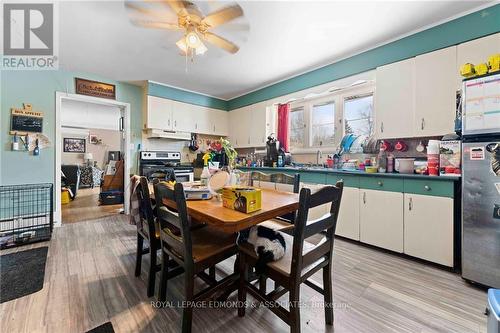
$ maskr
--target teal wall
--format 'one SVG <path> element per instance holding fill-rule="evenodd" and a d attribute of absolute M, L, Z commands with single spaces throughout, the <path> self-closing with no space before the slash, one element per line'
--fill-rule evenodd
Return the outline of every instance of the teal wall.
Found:
<path fill-rule="evenodd" d="M 131 142 L 137 146 L 141 141 L 142 115 L 142 88 L 130 84 L 112 81 L 99 76 L 82 73 L 60 71 L 1 71 L 1 96 L 0 139 L 0 185 L 38 183 L 45 182 L 54 183 L 55 153 L 54 147 L 55 137 L 55 92 L 59 91 L 71 93 L 75 93 L 74 78 L 78 77 L 111 83 L 116 85 L 117 101 L 131 103 Z M 10 107 L 21 107 L 23 103 L 32 103 L 34 110 L 44 112 L 43 132 L 51 140 L 52 146 L 41 150 L 40 156 L 34 156 L 26 152 L 14 151 L 10 150 L 11 137 L 8 132 L 10 128 Z M 136 156 L 132 156 L 132 162 L 136 160 Z M 134 162 L 131 167 L 136 167 Z"/>
<path fill-rule="evenodd" d="M 456 19 L 401 39 L 370 50 L 357 55 L 292 78 L 228 101 L 228 109 L 231 110 L 292 93 L 373 69 L 379 66 L 402 60 L 481 37 L 495 33 L 500 32 L 500 4 L 491 7 Z"/>
<path fill-rule="evenodd" d="M 228 110 L 228 102 L 224 100 L 200 94 L 183 90 L 176 88 L 154 83 L 152 82 L 148 82 L 148 95 L 170 99 L 175 100 L 181 102 L 193 104 L 201 106 L 223 110 Z"/>

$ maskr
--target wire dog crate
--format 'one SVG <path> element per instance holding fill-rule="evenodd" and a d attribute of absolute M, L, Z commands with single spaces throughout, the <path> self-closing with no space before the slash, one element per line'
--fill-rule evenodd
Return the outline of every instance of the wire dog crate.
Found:
<path fill-rule="evenodd" d="M 0 248 L 6 248 L 44 240 L 50 240 L 53 227 L 53 184 L 27 184 L 25 185 L 18 185 L 0 186 Z"/>

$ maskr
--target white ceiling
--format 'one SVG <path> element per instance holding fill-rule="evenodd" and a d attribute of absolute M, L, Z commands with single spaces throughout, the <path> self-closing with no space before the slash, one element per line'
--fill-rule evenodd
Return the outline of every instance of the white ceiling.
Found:
<path fill-rule="evenodd" d="M 180 32 L 140 28 L 131 24 L 129 18 L 130 13 L 126 10 L 122 1 L 70 2 L 60 2 L 59 42 L 60 68 L 73 71 L 81 71 L 99 74 L 114 80 L 125 81 L 151 80 L 225 99 L 229 99 L 281 80 L 327 64 L 394 39 L 409 33 L 438 23 L 492 2 L 478 1 L 257 1 L 239 1 L 246 18 L 237 20 L 214 31 L 239 44 L 241 50 L 234 56 L 208 45 L 209 51 L 203 56 L 195 58 L 194 63 L 188 63 L 186 73 L 186 59 L 179 55 L 175 43 L 181 36 Z M 216 1 L 196 2 L 205 15 L 227 3 Z M 154 3 L 155 8 L 164 11 L 166 19 L 172 19 L 172 14 L 162 3 Z M 247 32 L 242 32 L 241 27 L 247 23 L 251 29 Z"/>

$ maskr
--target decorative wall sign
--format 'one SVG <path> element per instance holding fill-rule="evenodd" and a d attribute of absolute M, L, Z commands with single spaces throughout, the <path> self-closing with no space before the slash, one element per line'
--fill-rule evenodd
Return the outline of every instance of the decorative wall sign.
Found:
<path fill-rule="evenodd" d="M 29 133 L 42 133 L 43 127 L 43 113 L 41 112 L 33 111 L 31 104 L 27 103 L 23 103 L 23 108 L 11 108 L 11 129 L 10 134 L 25 135 Z"/>
<path fill-rule="evenodd" d="M 116 85 L 110 84 L 78 78 L 75 78 L 75 90 L 77 94 L 79 94 L 97 97 L 111 99 L 116 99 Z"/>
<path fill-rule="evenodd" d="M 64 138 L 63 141 L 63 152 L 76 153 L 85 153 L 86 150 L 85 139 L 79 138 Z"/>

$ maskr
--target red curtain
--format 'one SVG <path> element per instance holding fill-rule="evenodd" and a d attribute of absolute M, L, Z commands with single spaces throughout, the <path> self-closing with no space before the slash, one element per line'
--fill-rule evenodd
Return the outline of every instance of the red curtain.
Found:
<path fill-rule="evenodd" d="M 280 143 L 281 147 L 286 151 L 284 152 L 289 152 L 289 122 L 290 104 L 278 104 L 278 131 L 277 138 Z"/>

